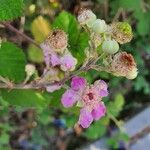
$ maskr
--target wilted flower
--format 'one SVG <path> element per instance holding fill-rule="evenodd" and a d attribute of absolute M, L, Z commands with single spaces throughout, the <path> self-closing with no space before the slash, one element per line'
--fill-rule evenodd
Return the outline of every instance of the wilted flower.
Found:
<path fill-rule="evenodd" d="M 119 45 L 114 39 L 110 40 L 112 39 L 106 39 L 102 44 L 102 50 L 105 52 L 109 54 L 113 54 L 117 52 L 119 49 Z"/>
<path fill-rule="evenodd" d="M 105 115 L 106 109 L 104 103 L 100 100 L 102 100 L 102 97 L 104 97 L 108 95 L 107 85 L 103 80 L 99 80 L 94 83 L 94 84 L 89 86 L 84 78 L 75 76 L 77 77 L 73 77 L 71 83 L 71 88 L 66 91 L 63 95 L 61 101 L 64 107 L 72 107 L 76 102 L 77 104 L 77 106 L 81 107 L 79 119 L 78 123 L 84 128 L 88 128 L 93 121 L 94 120 L 98 120 L 103 116 Z"/>
<path fill-rule="evenodd" d="M 116 54 L 115 54 L 112 60 L 111 65 L 111 71 L 112 71 L 114 75 L 119 76 L 124 76 L 130 79 L 134 79 L 137 75 L 137 69 L 135 61 L 132 55 L 125 52 L 120 52 Z"/>
<path fill-rule="evenodd" d="M 78 22 L 82 25 L 86 25 L 90 27 L 91 27 L 93 23 L 96 19 L 96 15 L 90 10 L 86 9 L 82 10 L 79 12 L 78 18 Z"/>
<path fill-rule="evenodd" d="M 112 37 L 118 42 L 121 44 L 127 43 L 131 41 L 133 37 L 132 29 L 130 25 L 126 22 L 115 22 L 117 23 L 113 23 L 111 26 Z"/>
<path fill-rule="evenodd" d="M 41 48 L 43 49 L 44 54 L 45 62 L 48 68 L 52 66 L 53 67 L 60 66 L 61 70 L 66 71 L 72 71 L 74 70 L 77 63 L 77 59 L 73 57 L 71 53 L 67 50 L 66 46 L 65 45 L 65 50 L 62 51 L 64 52 L 60 54 L 59 51 L 56 50 L 53 45 L 52 47 L 51 44 L 46 41 L 41 44 Z M 55 39 L 55 45 L 56 44 L 58 44 L 57 47 L 58 48 L 60 38 L 56 39 L 55 38 L 58 37 L 57 36 L 54 38 L 54 36 L 51 40 L 53 39 L 54 40 Z M 52 42 L 54 43 L 54 41 Z"/>
<path fill-rule="evenodd" d="M 54 49 L 54 51 L 59 53 L 63 53 L 66 48 L 67 48 L 68 42 L 67 34 L 62 30 L 57 29 L 52 32 L 50 34 L 46 41 L 49 46 L 53 49 Z"/>

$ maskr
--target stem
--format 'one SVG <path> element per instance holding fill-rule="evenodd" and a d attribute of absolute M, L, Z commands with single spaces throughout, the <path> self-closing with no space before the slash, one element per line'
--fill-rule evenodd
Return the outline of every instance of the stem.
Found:
<path fill-rule="evenodd" d="M 122 127 L 120 123 L 111 113 L 107 111 L 107 115 L 116 125 L 119 129 L 120 131 L 124 132 L 124 128 Z"/>
<path fill-rule="evenodd" d="M 41 48 L 39 44 L 34 41 L 33 39 L 26 35 L 22 32 L 15 28 L 9 23 L 5 22 L 2 22 L 3 25 L 7 28 L 13 32 L 17 33 L 16 34 L 21 36 L 29 42 L 33 44 L 39 48 Z"/>

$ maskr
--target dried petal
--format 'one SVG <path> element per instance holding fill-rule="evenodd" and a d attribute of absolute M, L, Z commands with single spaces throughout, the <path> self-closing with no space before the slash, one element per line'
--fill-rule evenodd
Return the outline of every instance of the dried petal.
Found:
<path fill-rule="evenodd" d="M 92 26 L 94 20 L 95 21 L 96 20 L 96 16 L 91 10 L 83 9 L 85 10 L 81 10 L 79 13 L 78 17 L 78 21 L 81 25 L 85 25 L 85 24 L 90 27 Z"/>
<path fill-rule="evenodd" d="M 133 37 L 132 29 L 130 25 L 126 22 L 115 22 L 117 23 L 113 23 L 111 26 L 112 33 L 112 37 L 118 42 L 121 44 L 127 43 L 131 41 Z"/>
<path fill-rule="evenodd" d="M 49 37 L 47 38 L 47 42 L 49 45 L 51 47 L 56 51 L 54 52 L 63 53 L 66 48 L 67 48 L 68 42 L 67 34 L 62 30 L 57 30 L 59 29 L 55 30 L 54 31 L 50 33 Z"/>

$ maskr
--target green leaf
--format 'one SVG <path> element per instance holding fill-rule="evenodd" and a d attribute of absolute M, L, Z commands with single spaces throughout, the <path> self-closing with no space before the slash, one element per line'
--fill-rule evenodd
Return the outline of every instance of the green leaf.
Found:
<path fill-rule="evenodd" d="M 139 19 L 138 23 L 136 29 L 137 27 L 137 33 L 138 31 L 139 35 L 144 36 L 148 35 L 150 30 L 150 12 L 146 13 L 142 13 L 139 15 L 138 16 L 137 20 L 138 19 Z"/>
<path fill-rule="evenodd" d="M 96 139 L 102 136 L 106 133 L 106 127 L 99 121 L 95 121 L 97 122 L 93 122 L 95 123 L 93 124 L 88 128 L 84 134 L 84 136 L 85 136 L 89 139 Z"/>
<path fill-rule="evenodd" d="M 2 133 L 0 136 L 0 145 L 3 144 L 1 145 L 5 144 L 8 144 L 9 142 L 9 134 L 5 133 Z"/>
<path fill-rule="evenodd" d="M 3 42 L 0 48 L 0 75 L 4 77 L 8 78 L 13 81 L 18 82 L 23 80 L 25 76 L 25 62 L 26 64 L 25 56 L 22 50 L 23 49 L 21 49 L 17 47 L 13 44 L 9 42 Z"/>
<path fill-rule="evenodd" d="M 115 97 L 114 101 L 110 101 L 107 106 L 107 108 L 108 112 L 112 114 L 112 115 L 116 117 L 120 112 L 123 108 L 124 102 L 125 101 L 123 95 L 120 93 L 118 93 Z"/>
<path fill-rule="evenodd" d="M 23 4 L 23 0 L 0 0 L 0 21 L 11 20 L 16 18 L 22 15 Z"/>
<path fill-rule="evenodd" d="M 58 28 L 63 30 L 68 34 L 69 44 L 69 50 L 72 52 L 73 56 L 77 58 L 78 60 L 78 64 L 81 64 L 84 60 L 85 56 L 84 49 L 88 46 L 88 42 L 89 38 L 87 33 L 83 32 L 81 32 L 79 27 L 78 24 L 78 23 L 75 17 L 68 13 L 64 11 L 63 12 L 59 14 L 59 15 L 55 20 L 53 24 L 53 28 Z"/>
<path fill-rule="evenodd" d="M 1 90 L 1 94 L 4 100 L 6 100 L 9 104 L 18 106 L 29 107 L 45 107 L 47 103 L 47 100 L 44 94 L 41 93 L 33 90 L 11 90 L 13 91 L 5 90 Z"/>
<path fill-rule="evenodd" d="M 41 49 L 32 44 L 30 44 L 28 48 L 28 52 L 27 50 L 29 59 L 30 60 L 33 62 L 37 63 L 41 63 L 45 60 L 44 59 L 43 53 Z"/>

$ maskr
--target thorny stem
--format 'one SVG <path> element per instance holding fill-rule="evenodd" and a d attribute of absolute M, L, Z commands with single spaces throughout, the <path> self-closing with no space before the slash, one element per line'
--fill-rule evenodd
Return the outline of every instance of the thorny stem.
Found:
<path fill-rule="evenodd" d="M 41 48 L 39 44 L 34 41 L 33 39 L 26 35 L 25 34 L 14 27 L 9 23 L 5 22 L 0 23 L 2 24 L 7 28 L 13 32 L 17 33 L 16 34 L 21 36 L 25 39 L 31 43 L 32 43 L 39 48 Z"/>

